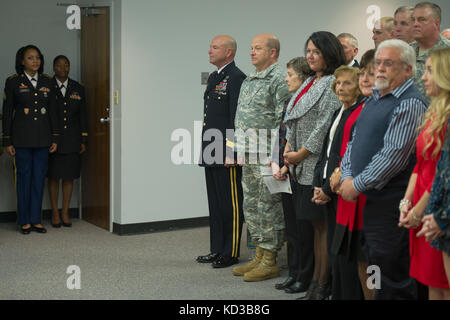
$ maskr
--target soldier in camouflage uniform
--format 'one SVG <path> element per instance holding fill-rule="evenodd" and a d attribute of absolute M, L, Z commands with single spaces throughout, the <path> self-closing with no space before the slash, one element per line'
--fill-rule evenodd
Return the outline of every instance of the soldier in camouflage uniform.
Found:
<path fill-rule="evenodd" d="M 242 183 L 244 195 L 244 214 L 249 232 L 256 245 L 256 256 L 249 264 L 233 268 L 233 275 L 244 276 L 244 281 L 261 281 L 279 276 L 279 271 L 276 262 L 277 253 L 282 247 L 284 243 L 284 221 L 280 194 L 271 195 L 261 176 L 261 167 L 267 167 L 270 158 L 273 133 L 276 133 L 281 122 L 283 106 L 290 96 L 285 80 L 285 70 L 278 65 L 279 41 L 273 34 L 263 34 L 255 37 L 252 42 L 251 58 L 256 70 L 242 83 L 235 120 L 234 150 L 238 153 L 238 162 L 243 165 Z M 254 129 L 255 136 L 248 134 Z"/>
<path fill-rule="evenodd" d="M 413 14 L 413 20 L 414 26 L 413 35 L 416 42 L 411 44 L 416 53 L 416 71 L 413 78 L 415 84 L 424 97 L 428 104 L 430 103 L 430 98 L 426 94 L 424 85 L 421 79 L 425 71 L 425 64 L 429 54 L 436 49 L 448 47 L 450 46 L 450 40 L 446 39 L 440 34 L 441 11 L 440 7 L 434 4 L 426 3 L 420 3 L 415 6 Z"/>

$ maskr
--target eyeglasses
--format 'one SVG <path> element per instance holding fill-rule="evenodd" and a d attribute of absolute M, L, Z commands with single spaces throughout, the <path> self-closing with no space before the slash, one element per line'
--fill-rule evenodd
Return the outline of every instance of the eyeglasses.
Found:
<path fill-rule="evenodd" d="M 396 64 L 404 64 L 404 62 L 400 61 L 394 61 L 389 59 L 385 60 L 380 60 L 376 59 L 374 63 L 376 68 L 377 67 L 378 67 L 382 65 L 382 63 L 385 67 L 389 68 Z"/>

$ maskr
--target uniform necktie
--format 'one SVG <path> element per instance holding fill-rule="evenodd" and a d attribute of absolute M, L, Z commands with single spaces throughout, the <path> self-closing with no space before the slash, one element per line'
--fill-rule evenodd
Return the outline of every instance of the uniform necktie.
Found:
<path fill-rule="evenodd" d="M 30 78 L 32 79 L 30 80 L 34 88 L 35 87 L 36 89 L 37 82 L 38 81 L 34 78 Z"/>
<path fill-rule="evenodd" d="M 60 87 L 61 92 L 63 96 L 65 96 L 66 90 L 65 86 L 64 85 L 63 83 Z"/>

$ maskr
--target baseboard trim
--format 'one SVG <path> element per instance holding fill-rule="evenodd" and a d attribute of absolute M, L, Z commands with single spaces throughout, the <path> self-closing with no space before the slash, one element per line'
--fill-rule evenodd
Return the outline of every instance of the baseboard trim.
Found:
<path fill-rule="evenodd" d="M 0 223 L 5 223 L 16 222 L 17 220 L 17 213 L 15 212 L 1 212 L 0 215 Z M 43 220 L 47 220 L 51 219 L 52 215 L 52 211 L 51 209 L 47 209 L 42 211 L 42 218 Z M 69 208 L 69 214 L 70 218 L 79 218 L 79 209 L 77 208 Z"/>
<path fill-rule="evenodd" d="M 209 217 L 201 217 L 197 218 L 193 218 L 174 220 L 162 221 L 145 223 L 127 224 L 123 224 L 113 223 L 113 233 L 120 235 L 132 235 L 150 233 L 169 231 L 184 229 L 188 229 L 192 228 L 209 226 Z"/>
<path fill-rule="evenodd" d="M 113 223 L 113 233 L 120 235 L 131 235 L 161 232 L 178 230 L 209 226 L 209 217 L 200 217 L 196 218 L 192 218 L 144 223 L 128 224 L 123 224 Z M 17 212 L 0 212 L 0 223 L 9 223 L 17 221 Z M 52 209 L 47 209 L 42 211 L 42 220 L 50 220 L 52 215 Z M 79 218 L 79 208 L 69 208 L 69 214 L 70 218 Z"/>

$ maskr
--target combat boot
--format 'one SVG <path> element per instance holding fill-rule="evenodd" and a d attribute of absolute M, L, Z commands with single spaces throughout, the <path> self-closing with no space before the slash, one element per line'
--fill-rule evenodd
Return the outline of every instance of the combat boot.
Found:
<path fill-rule="evenodd" d="M 250 271 L 244 274 L 244 281 L 253 282 L 268 280 L 268 279 L 275 278 L 279 276 L 279 268 L 276 262 L 277 252 L 274 252 L 264 249 L 264 253 L 261 262 L 257 267 Z"/>
<path fill-rule="evenodd" d="M 257 267 L 260 263 L 263 257 L 264 250 L 260 247 L 256 246 L 256 251 L 254 259 L 245 265 L 244 266 L 240 266 L 234 267 L 232 271 L 234 276 L 244 276 L 244 274 L 248 272 Z"/>

